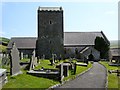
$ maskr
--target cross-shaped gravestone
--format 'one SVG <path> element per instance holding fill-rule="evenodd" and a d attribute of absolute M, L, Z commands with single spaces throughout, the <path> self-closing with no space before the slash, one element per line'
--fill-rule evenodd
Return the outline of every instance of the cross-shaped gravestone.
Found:
<path fill-rule="evenodd" d="M 12 75 L 16 75 L 21 74 L 19 60 L 20 62 L 19 52 L 15 44 L 16 43 L 13 43 L 12 48 L 10 52 L 10 74 Z"/>

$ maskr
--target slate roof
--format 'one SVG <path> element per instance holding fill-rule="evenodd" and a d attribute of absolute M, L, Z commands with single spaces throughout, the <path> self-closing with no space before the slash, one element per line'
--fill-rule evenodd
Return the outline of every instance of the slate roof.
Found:
<path fill-rule="evenodd" d="M 106 37 L 102 31 L 100 32 L 65 32 L 64 35 L 64 44 L 65 46 L 70 45 L 94 45 L 94 41 L 97 36 L 102 37 L 109 43 L 108 39 Z"/>
<path fill-rule="evenodd" d="M 105 39 L 109 44 L 109 42 L 105 36 L 102 32 L 64 32 L 64 46 L 83 46 L 94 45 L 94 41 L 97 35 L 98 36 L 105 38 Z M 21 48 L 35 48 L 36 46 L 36 42 L 37 38 L 35 37 L 15 37 L 11 38 L 11 39 L 8 45 L 8 48 L 11 48 L 12 47 L 12 43 L 15 42 L 17 47 L 20 49 Z"/>
<path fill-rule="evenodd" d="M 20 49 L 24 48 L 28 49 L 32 49 L 36 47 L 36 42 L 37 38 L 35 37 L 15 37 L 11 38 L 11 39 L 8 45 L 8 48 L 12 48 L 12 43 L 15 42 L 17 48 Z"/>

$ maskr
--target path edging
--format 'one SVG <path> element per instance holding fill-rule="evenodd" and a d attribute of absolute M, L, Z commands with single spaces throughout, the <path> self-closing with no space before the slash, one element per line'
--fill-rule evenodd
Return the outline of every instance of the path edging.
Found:
<path fill-rule="evenodd" d="M 99 62 L 99 64 L 100 64 L 104 67 L 106 68 L 106 77 L 107 75 L 105 83 L 105 88 L 108 88 L 108 74 L 107 69 L 104 65 Z"/>
<path fill-rule="evenodd" d="M 57 84 L 52 86 L 47 89 L 48 90 L 53 89 L 51 88 L 56 88 L 61 86 L 69 81 L 70 81 L 82 75 L 87 72 L 91 69 L 93 68 L 93 64 L 91 67 L 79 74 L 74 77 L 64 81 L 60 84 Z"/>

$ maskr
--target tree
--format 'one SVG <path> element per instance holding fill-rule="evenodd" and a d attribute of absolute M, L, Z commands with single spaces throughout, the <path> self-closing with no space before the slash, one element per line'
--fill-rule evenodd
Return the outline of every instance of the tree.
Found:
<path fill-rule="evenodd" d="M 108 58 L 109 44 L 107 44 L 107 42 L 101 37 L 96 37 L 95 42 L 95 46 L 94 46 L 96 50 L 100 51 L 100 57 L 103 58 Z"/>

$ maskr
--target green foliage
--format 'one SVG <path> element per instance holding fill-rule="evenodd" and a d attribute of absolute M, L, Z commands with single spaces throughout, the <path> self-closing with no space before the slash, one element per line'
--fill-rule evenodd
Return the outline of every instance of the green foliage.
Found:
<path fill-rule="evenodd" d="M 19 61 L 21 62 L 30 62 L 30 59 L 26 58 L 24 58 Z"/>
<path fill-rule="evenodd" d="M 51 64 L 49 60 L 40 60 L 40 64 L 36 67 L 34 68 L 37 69 L 41 69 L 42 67 L 45 68 L 54 69 L 55 67 L 55 65 L 51 65 Z"/>
<path fill-rule="evenodd" d="M 107 73 L 108 77 L 108 88 L 118 88 L 119 84 L 118 86 L 118 78 L 116 73 L 111 73 L 113 74 Z M 118 70 L 116 69 L 120 68 L 120 66 L 109 66 L 108 62 L 103 61 L 99 62 L 104 65 L 107 69 L 107 71 L 110 70 Z"/>
<path fill-rule="evenodd" d="M 2 37 L 0 37 L 0 41 L 5 42 L 3 43 L 7 43 L 11 40 L 10 39 Z"/>
<path fill-rule="evenodd" d="M 0 45 L 0 49 L 4 54 L 7 50 L 7 47 L 2 45 Z"/>
<path fill-rule="evenodd" d="M 94 46 L 96 50 L 100 51 L 100 57 L 103 58 L 108 58 L 108 54 L 109 46 L 105 40 L 101 37 L 96 37 L 95 42 L 95 46 Z"/>
<path fill-rule="evenodd" d="M 5 84 L 3 88 L 3 89 L 6 88 L 18 88 L 16 89 L 21 88 L 25 88 L 23 89 L 28 88 L 41 88 L 45 89 L 50 87 L 51 86 L 60 83 L 57 81 L 51 80 L 46 78 L 38 77 L 27 74 L 26 73 L 25 71 L 24 73 L 17 76 L 11 77 L 9 76 L 8 80 L 9 78 L 8 83 Z"/>
<path fill-rule="evenodd" d="M 0 42 L 2 42 L 8 44 L 8 43 L 10 40 L 8 38 L 0 37 Z M 0 45 L 0 51 L 1 49 L 2 53 L 5 53 L 7 51 L 7 47 L 3 45 Z"/>

